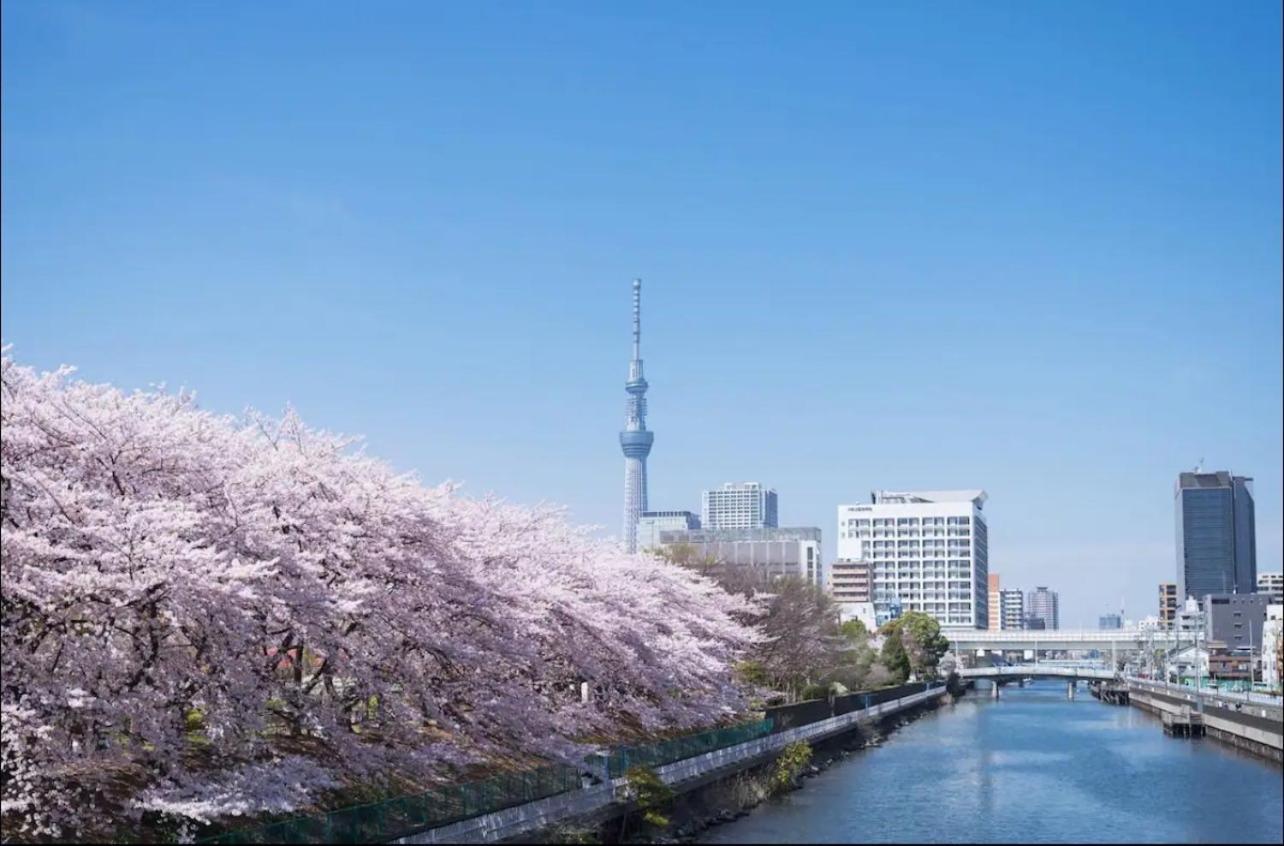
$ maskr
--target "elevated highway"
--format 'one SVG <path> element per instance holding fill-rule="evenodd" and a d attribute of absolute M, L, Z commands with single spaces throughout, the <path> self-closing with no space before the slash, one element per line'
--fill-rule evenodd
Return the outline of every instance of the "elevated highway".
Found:
<path fill-rule="evenodd" d="M 941 627 L 941 634 L 948 639 L 956 652 L 971 651 L 1079 651 L 1098 650 L 1103 652 L 1138 650 L 1149 648 L 1170 649 L 1184 643 L 1188 645 L 1193 642 L 1191 634 L 1185 633 L 1131 629 L 1099 630 L 1060 629 L 1056 630 L 1013 630 L 999 631 L 954 627 Z"/>

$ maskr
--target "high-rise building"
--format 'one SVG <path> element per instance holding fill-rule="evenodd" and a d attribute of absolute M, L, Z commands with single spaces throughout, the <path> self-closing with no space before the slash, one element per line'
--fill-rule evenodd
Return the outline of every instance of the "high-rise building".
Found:
<path fill-rule="evenodd" d="M 707 526 L 697 530 L 661 532 L 661 543 L 666 546 L 684 545 L 692 547 L 697 558 L 713 560 L 715 568 L 744 567 L 751 568 L 767 579 L 793 576 L 821 588 L 827 584 L 821 558 L 821 529 L 812 527 L 711 530 Z"/>
<path fill-rule="evenodd" d="M 987 496 L 983 490 L 958 490 L 950 491 L 872 491 L 870 504 L 838 506 L 838 558 L 868 560 L 872 567 L 872 588 L 875 602 L 898 600 L 904 611 L 922 611 L 934 617 L 943 625 L 988 628 L 988 532 L 982 508 Z"/>
<path fill-rule="evenodd" d="M 1284 603 L 1284 573 L 1278 572 L 1264 572 L 1257 575 L 1256 584 L 1256 592 L 1267 596 L 1270 604 L 1279 604 Z"/>
<path fill-rule="evenodd" d="M 1024 593 L 1019 589 L 1004 589 L 1000 591 L 1001 621 L 1001 629 L 1006 630 L 1022 630 L 1025 626 L 1025 614 Z"/>
<path fill-rule="evenodd" d="M 1059 600 L 1058 593 L 1043 586 L 1039 586 L 1028 594 L 1026 603 L 1027 623 L 1031 619 L 1038 619 L 1043 621 L 1042 629 L 1055 630 L 1059 628 Z"/>
<path fill-rule="evenodd" d="M 1110 630 L 1123 628 L 1123 619 L 1120 614 L 1109 613 L 1099 617 L 1099 630 Z"/>
<path fill-rule="evenodd" d="M 638 549 L 655 549 L 661 545 L 660 533 L 664 531 L 700 529 L 700 519 L 690 511 L 680 510 L 678 511 L 648 511 L 641 513 L 637 523 L 637 537 L 636 541 Z"/>
<path fill-rule="evenodd" d="M 1177 575 L 1179 598 L 1201 597 L 1215 593 L 1253 593 L 1256 589 L 1255 517 L 1252 479 L 1220 471 L 1214 473 L 1180 472 L 1174 489 L 1176 523 Z"/>
<path fill-rule="evenodd" d="M 1174 582 L 1160 582 L 1158 588 L 1159 610 L 1159 627 L 1165 630 L 1172 630 L 1180 604 L 1178 596 L 1178 585 Z"/>
<path fill-rule="evenodd" d="M 989 573 L 987 579 L 987 604 L 988 630 L 993 631 L 1001 630 L 1002 624 L 1000 578 L 997 573 Z"/>
<path fill-rule="evenodd" d="M 633 283 L 633 312 L 632 355 L 626 387 L 627 399 L 625 428 L 619 435 L 621 447 L 625 457 L 625 472 L 623 524 L 624 547 L 631 553 L 637 551 L 637 529 L 639 516 L 647 510 L 647 458 L 652 447 L 654 434 L 646 429 L 646 393 L 648 385 L 643 375 L 643 362 L 640 356 L 640 301 L 641 279 L 635 279 Z"/>
<path fill-rule="evenodd" d="M 774 528 L 778 527 L 777 493 L 757 482 L 725 483 L 722 488 L 703 491 L 701 516 L 703 527 L 710 530 Z"/>

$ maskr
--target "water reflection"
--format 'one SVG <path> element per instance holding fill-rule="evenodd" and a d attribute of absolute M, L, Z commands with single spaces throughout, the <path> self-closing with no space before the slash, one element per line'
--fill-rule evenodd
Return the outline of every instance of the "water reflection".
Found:
<path fill-rule="evenodd" d="M 1085 695 L 1068 702 L 1064 684 L 1048 682 L 1023 688 L 1009 687 L 998 701 L 973 695 L 898 730 L 883 745 L 856 754 L 807 783 L 804 789 L 760 807 L 746 818 L 708 831 L 701 842 L 1120 842 L 1280 842 L 1284 836 L 1284 779 L 1278 766 L 1209 740 L 1181 740 L 1165 737 L 1158 721 L 1136 709 L 1104 705 Z"/>

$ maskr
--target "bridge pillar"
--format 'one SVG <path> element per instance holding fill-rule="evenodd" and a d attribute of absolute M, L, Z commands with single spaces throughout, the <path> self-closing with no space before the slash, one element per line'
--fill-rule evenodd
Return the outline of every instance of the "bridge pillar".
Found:
<path fill-rule="evenodd" d="M 999 690 L 999 684 L 997 680 L 993 680 L 991 683 L 991 695 L 990 693 L 992 699 L 997 699 L 1000 697 Z"/>
<path fill-rule="evenodd" d="M 1075 681 L 1069 681 L 1067 684 L 1067 698 L 1070 700 L 1074 700 L 1075 696 L 1075 688 L 1076 686 Z"/>

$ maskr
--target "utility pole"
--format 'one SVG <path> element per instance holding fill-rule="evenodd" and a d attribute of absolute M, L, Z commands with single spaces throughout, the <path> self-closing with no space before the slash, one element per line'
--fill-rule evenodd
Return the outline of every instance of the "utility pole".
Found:
<path fill-rule="evenodd" d="M 1197 675 L 1196 697 L 1199 710 L 1201 717 L 1201 723 L 1204 709 L 1202 694 L 1202 666 L 1200 656 L 1200 650 L 1199 646 L 1203 633 L 1202 628 L 1195 631 L 1195 659 Z"/>

